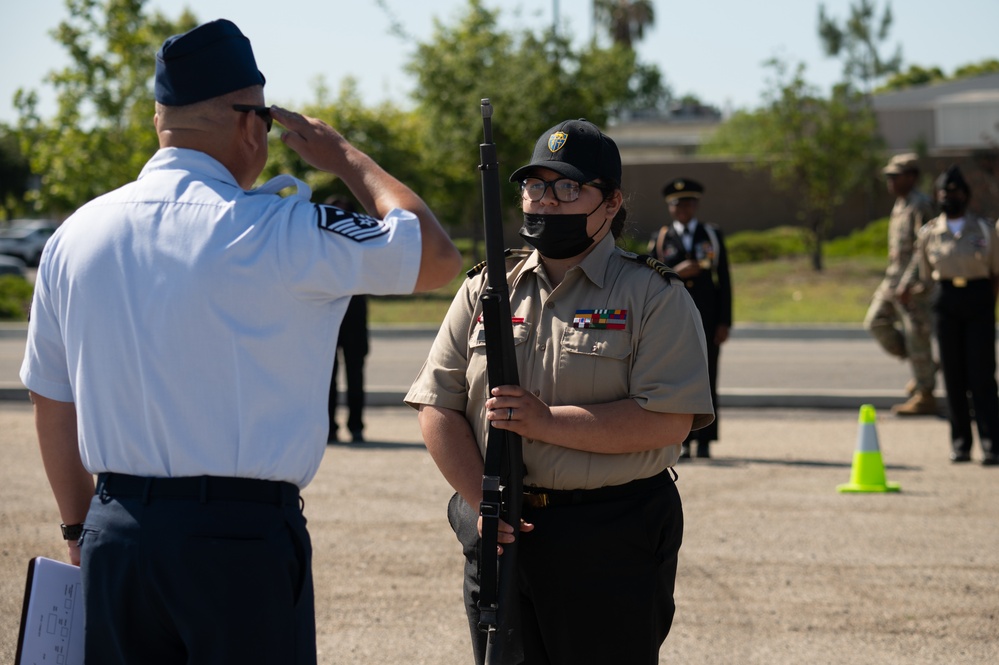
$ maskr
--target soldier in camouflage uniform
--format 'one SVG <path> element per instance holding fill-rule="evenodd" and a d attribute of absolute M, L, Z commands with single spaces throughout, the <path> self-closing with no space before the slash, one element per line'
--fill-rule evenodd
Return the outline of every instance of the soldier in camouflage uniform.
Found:
<path fill-rule="evenodd" d="M 883 170 L 889 191 L 897 197 L 891 213 L 888 236 L 889 262 L 884 279 L 876 291 L 864 322 L 865 327 L 888 353 L 910 363 L 913 378 L 908 385 L 909 400 L 893 407 L 892 411 L 899 415 L 937 414 L 937 407 L 934 393 L 937 364 L 933 361 L 931 339 L 932 327 L 931 294 L 922 289 L 918 273 L 918 263 L 913 260 L 918 230 L 935 215 L 931 200 L 915 188 L 919 175 L 917 155 L 908 153 L 893 157 Z"/>

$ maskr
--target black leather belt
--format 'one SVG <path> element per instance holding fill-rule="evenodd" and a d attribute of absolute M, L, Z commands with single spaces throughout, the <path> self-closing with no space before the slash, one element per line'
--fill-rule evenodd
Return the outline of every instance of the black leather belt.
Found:
<path fill-rule="evenodd" d="M 299 487 L 291 483 L 248 478 L 201 476 L 167 478 L 145 477 L 113 473 L 102 473 L 98 475 L 96 494 L 113 498 L 141 498 L 146 502 L 155 499 L 182 499 L 204 501 L 236 501 L 266 503 L 282 506 L 300 505 Z"/>
<path fill-rule="evenodd" d="M 971 286 L 976 286 L 991 282 L 988 278 L 967 279 L 965 278 L 956 277 L 951 279 L 941 279 L 940 284 L 945 287 L 964 288 Z"/>
<path fill-rule="evenodd" d="M 563 490 L 556 490 L 534 487 L 526 487 L 524 491 L 524 503 L 535 508 L 544 508 L 568 505 L 575 505 L 616 500 L 640 494 L 662 486 L 674 480 L 669 468 L 654 476 L 633 481 L 620 485 L 609 486 L 593 489 Z"/>

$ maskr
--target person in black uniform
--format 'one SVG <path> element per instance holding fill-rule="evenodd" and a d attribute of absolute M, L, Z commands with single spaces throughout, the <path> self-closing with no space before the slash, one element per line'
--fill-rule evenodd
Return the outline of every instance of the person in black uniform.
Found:
<path fill-rule="evenodd" d="M 344 363 L 348 417 L 346 425 L 353 443 L 363 443 L 363 412 L 365 404 L 364 379 L 364 363 L 369 350 L 369 338 L 367 320 L 367 295 L 353 295 L 350 300 L 338 333 L 337 348 L 332 372 L 328 404 L 329 424 L 328 443 L 335 443 L 338 439 L 338 427 L 335 417 L 338 400 L 337 378 L 340 359 L 342 357 Z M 325 202 L 348 212 L 356 212 L 356 206 L 349 199 L 342 197 L 332 197 Z"/>
<path fill-rule="evenodd" d="M 999 238 L 992 223 L 968 212 L 971 191 L 959 168 L 954 165 L 938 177 L 936 184 L 937 201 L 943 213 L 921 229 L 917 243 L 920 279 L 928 289 L 936 282 L 939 286 L 934 301 L 935 328 L 947 397 L 951 434 L 951 462 L 964 463 L 970 462 L 972 441 L 971 414 L 973 410 L 983 454 L 982 465 L 999 466 L 999 390 L 996 379 L 996 296 L 999 291 Z"/>
<path fill-rule="evenodd" d="M 715 421 L 703 429 L 691 431 L 682 449 L 681 458 L 691 457 L 690 444 L 693 439 L 697 442 L 697 458 L 710 458 L 710 442 L 718 439 L 717 372 L 721 345 L 728 339 L 732 320 L 732 293 L 728 260 L 722 233 L 716 226 L 703 223 L 697 219 L 697 212 L 704 188 L 699 182 L 685 178 L 677 178 L 664 185 L 663 192 L 673 222 L 662 227 L 649 242 L 649 253 L 676 271 L 683 280 L 701 315 L 707 346 L 711 397 L 715 408 Z"/>

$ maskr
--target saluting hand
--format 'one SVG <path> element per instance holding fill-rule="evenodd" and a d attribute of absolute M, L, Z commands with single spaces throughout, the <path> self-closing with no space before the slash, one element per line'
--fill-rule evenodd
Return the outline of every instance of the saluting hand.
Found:
<path fill-rule="evenodd" d="M 348 152 L 353 149 L 349 142 L 333 128 L 323 121 L 278 107 L 273 105 L 271 112 L 272 118 L 286 128 L 281 135 L 281 140 L 313 167 L 339 176 L 349 168 Z"/>

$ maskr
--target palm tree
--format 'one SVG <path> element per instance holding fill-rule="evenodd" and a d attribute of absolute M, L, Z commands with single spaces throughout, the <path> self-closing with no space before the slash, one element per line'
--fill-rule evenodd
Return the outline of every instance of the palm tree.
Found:
<path fill-rule="evenodd" d="M 643 38 L 645 30 L 654 24 L 654 3 L 650 0 L 594 0 L 593 8 L 595 22 L 604 26 L 607 30 L 613 42 L 629 48 L 633 48 L 633 43 Z"/>

